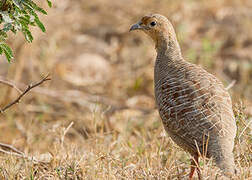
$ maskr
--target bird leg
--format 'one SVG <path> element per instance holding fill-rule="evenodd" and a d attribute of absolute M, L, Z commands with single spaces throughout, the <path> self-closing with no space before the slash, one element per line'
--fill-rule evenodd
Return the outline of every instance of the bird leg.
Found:
<path fill-rule="evenodd" d="M 196 167 L 197 171 L 198 177 L 199 180 L 201 180 L 201 176 L 198 162 L 199 157 L 197 153 L 196 156 L 195 154 L 191 160 L 191 168 L 189 176 L 189 180 L 192 180 L 193 175 Z"/>

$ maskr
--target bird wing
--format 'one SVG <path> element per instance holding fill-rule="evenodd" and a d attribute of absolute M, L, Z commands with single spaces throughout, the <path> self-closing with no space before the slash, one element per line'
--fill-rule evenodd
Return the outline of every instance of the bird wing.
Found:
<path fill-rule="evenodd" d="M 156 98 L 158 102 L 160 115 L 167 131 L 171 133 L 175 137 L 180 141 L 184 142 L 176 142 L 179 144 L 183 143 L 195 150 L 196 146 L 201 147 L 205 145 L 207 138 L 225 136 L 229 134 L 235 135 L 234 128 L 235 130 L 235 122 L 232 107 L 231 99 L 228 93 L 225 89 L 220 81 L 212 75 L 200 67 L 192 64 L 190 64 L 182 71 L 177 73 L 171 77 L 168 77 L 162 81 L 161 85 L 158 90 L 157 96 L 161 96 Z"/>

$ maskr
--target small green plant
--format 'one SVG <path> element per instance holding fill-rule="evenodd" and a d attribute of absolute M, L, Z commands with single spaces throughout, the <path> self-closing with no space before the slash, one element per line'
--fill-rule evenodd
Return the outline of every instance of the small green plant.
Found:
<path fill-rule="evenodd" d="M 9 31 L 15 34 L 20 30 L 23 34 L 27 42 L 32 42 L 33 38 L 32 34 L 29 28 L 31 26 L 36 26 L 40 28 L 44 33 L 46 30 L 43 24 L 40 20 L 37 13 L 47 14 L 47 12 L 36 4 L 36 3 L 31 0 L 1 0 L 0 3 L 0 55 L 4 54 L 9 62 L 10 62 L 13 57 L 13 54 L 11 48 L 5 43 L 8 37 L 8 33 Z M 50 0 L 46 0 L 48 4 L 49 7 L 53 6 Z"/>

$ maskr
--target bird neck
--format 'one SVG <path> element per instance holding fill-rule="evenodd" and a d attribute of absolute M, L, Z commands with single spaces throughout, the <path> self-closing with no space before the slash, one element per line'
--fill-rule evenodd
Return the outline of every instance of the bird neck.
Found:
<path fill-rule="evenodd" d="M 156 46 L 157 56 L 154 69 L 155 73 L 154 77 L 155 81 L 155 85 L 160 79 L 166 78 L 167 76 L 172 77 L 172 75 L 177 73 L 178 72 L 184 68 L 181 68 L 185 62 L 182 57 L 181 52 L 176 36 L 166 36 L 168 37 L 159 38 L 156 42 Z"/>
<path fill-rule="evenodd" d="M 156 48 L 157 54 L 158 56 L 162 56 L 161 60 L 164 61 L 169 64 L 175 62 L 183 60 L 180 47 L 178 41 L 177 41 L 175 33 L 172 35 L 173 34 L 169 34 L 161 35 L 161 36 L 157 38 L 156 43 Z"/>

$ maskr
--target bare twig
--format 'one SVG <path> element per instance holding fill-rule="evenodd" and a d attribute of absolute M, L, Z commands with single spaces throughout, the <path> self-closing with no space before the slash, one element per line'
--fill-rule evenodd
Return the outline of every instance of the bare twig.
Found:
<path fill-rule="evenodd" d="M 31 157 L 26 155 L 21 151 L 20 151 L 14 147 L 8 144 L 0 143 L 0 152 L 10 155 L 14 155 L 14 156 L 26 159 L 37 163 L 39 162 L 35 157 Z"/>
<path fill-rule="evenodd" d="M 0 143 L 0 147 L 3 149 L 8 149 L 18 154 L 23 155 L 25 154 L 14 147 L 8 144 Z"/>
<path fill-rule="evenodd" d="M 33 85 L 32 84 L 28 85 L 28 86 L 25 90 L 25 91 L 20 94 L 14 101 L 6 105 L 4 108 L 0 109 L 0 113 L 2 113 L 7 109 L 14 105 L 15 104 L 19 103 L 22 97 L 32 89 L 40 85 L 46 81 L 51 80 L 49 77 L 49 74 L 46 76 L 41 80 Z"/>
<path fill-rule="evenodd" d="M 6 80 L 0 79 L 0 83 L 8 86 L 13 88 L 18 91 L 19 94 L 22 94 L 22 92 L 15 84 L 11 82 Z"/>

